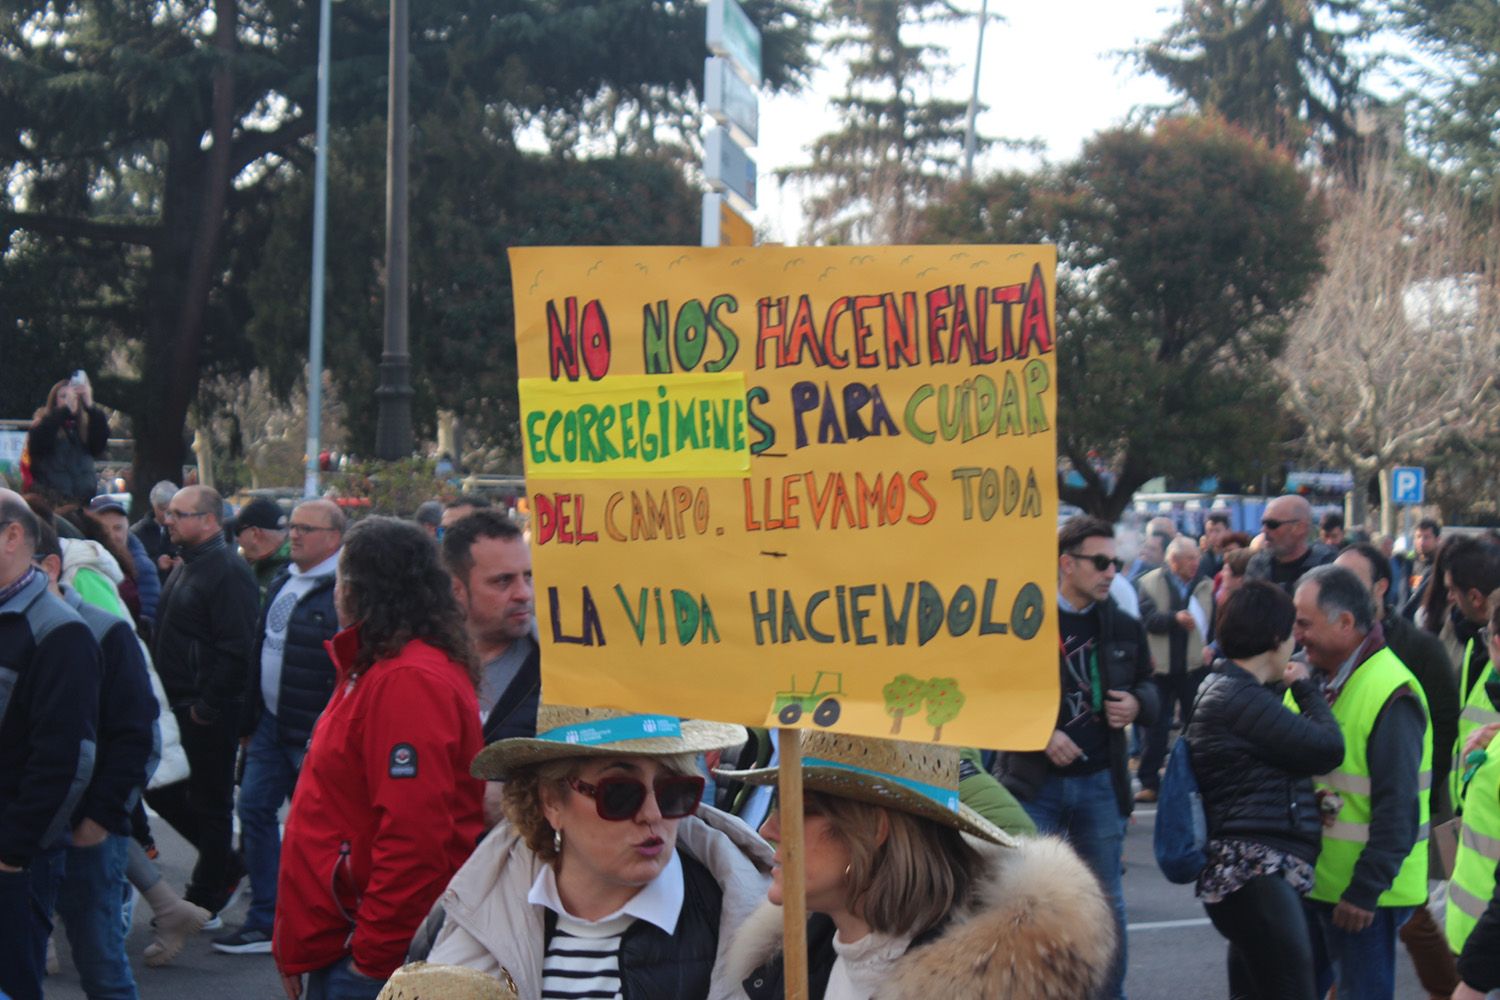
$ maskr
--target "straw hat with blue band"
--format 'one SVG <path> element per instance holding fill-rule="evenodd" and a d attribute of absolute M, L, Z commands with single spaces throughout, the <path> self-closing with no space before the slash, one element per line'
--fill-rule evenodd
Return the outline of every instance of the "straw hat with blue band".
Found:
<path fill-rule="evenodd" d="M 853 799 L 918 815 L 995 844 L 1014 846 L 1016 840 L 959 800 L 959 750 L 953 747 L 888 740 L 805 729 L 802 734 L 803 784 L 807 790 Z M 758 785 L 776 784 L 779 769 L 772 767 L 744 771 L 716 770 L 715 777 Z"/>
<path fill-rule="evenodd" d="M 630 713 L 608 709 L 547 705 L 539 707 L 536 737 L 504 739 L 489 745 L 476 756 L 470 770 L 474 777 L 489 780 L 504 780 L 516 769 L 560 759 L 579 757 L 664 756 L 701 753 L 739 746 L 748 739 L 745 727 L 729 724 L 680 719 L 667 715 Z"/>

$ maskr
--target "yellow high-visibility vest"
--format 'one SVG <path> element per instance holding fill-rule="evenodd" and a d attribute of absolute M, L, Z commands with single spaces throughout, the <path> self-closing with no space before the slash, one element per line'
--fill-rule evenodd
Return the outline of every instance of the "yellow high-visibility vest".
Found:
<path fill-rule="evenodd" d="M 1500 722 L 1500 713 L 1486 691 L 1486 684 L 1494 675 L 1494 662 L 1489 662 L 1470 688 L 1470 671 L 1477 638 L 1471 638 L 1466 645 L 1461 674 L 1460 694 L 1467 692 L 1459 718 L 1456 743 L 1451 749 L 1453 760 L 1449 777 L 1451 797 L 1457 811 L 1462 811 L 1460 782 L 1464 766 L 1462 759 L 1464 745 L 1469 737 L 1476 729 L 1493 722 Z"/>
<path fill-rule="evenodd" d="M 1460 953 L 1479 919 L 1486 909 L 1495 889 L 1497 864 L 1500 859 L 1500 735 L 1489 744 L 1486 758 L 1463 790 L 1465 801 L 1458 850 L 1448 892 L 1445 926 L 1449 945 L 1455 954 Z"/>

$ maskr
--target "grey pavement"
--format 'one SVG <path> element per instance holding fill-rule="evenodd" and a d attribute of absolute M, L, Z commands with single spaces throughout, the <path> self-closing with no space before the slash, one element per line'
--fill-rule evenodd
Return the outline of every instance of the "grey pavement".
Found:
<path fill-rule="evenodd" d="M 1151 850 L 1152 809 L 1142 809 L 1132 822 L 1127 833 L 1125 888 L 1130 925 L 1127 994 L 1134 1000 L 1205 1000 L 1227 996 L 1224 941 L 1209 924 L 1190 887 L 1168 883 L 1157 870 Z M 226 956 L 210 950 L 213 933 L 199 934 L 167 968 L 145 968 L 139 954 L 151 940 L 149 906 L 138 904 L 129 947 L 142 1000 L 274 1000 L 284 996 L 270 956 Z M 163 821 L 155 820 L 152 828 L 162 849 L 163 869 L 173 885 L 181 888 L 191 865 L 193 853 Z M 61 943 L 63 972 L 48 979 L 46 994 L 49 1000 L 83 1000 L 84 995 L 69 962 L 65 943 Z M 1397 996 L 1401 1000 L 1421 1000 L 1423 996 L 1403 950 L 1398 957 Z M 232 928 L 243 915 L 247 901 L 243 899 L 230 909 L 226 922 Z"/>

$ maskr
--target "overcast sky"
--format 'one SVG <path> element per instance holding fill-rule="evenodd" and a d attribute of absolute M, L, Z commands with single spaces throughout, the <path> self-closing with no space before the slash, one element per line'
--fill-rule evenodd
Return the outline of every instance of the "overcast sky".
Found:
<path fill-rule="evenodd" d="M 1103 129 L 1122 123 L 1136 106 L 1166 104 L 1171 96 L 1157 77 L 1142 74 L 1120 53 L 1161 35 L 1179 4 L 1150 0 L 991 0 L 990 10 L 1007 20 L 989 25 L 985 35 L 980 88 L 981 102 L 989 106 L 979 119 L 980 134 L 1042 141 L 1048 161 L 1073 158 L 1086 138 Z M 829 99 L 844 92 L 845 76 L 842 65 L 832 61 L 827 68 L 816 73 L 809 88 L 797 96 L 762 98 L 760 145 L 753 153 L 760 168 L 759 210 L 751 217 L 773 242 L 796 242 L 801 227 L 800 190 L 790 187 L 779 191 L 771 171 L 806 161 L 808 143 L 837 124 L 829 109 Z M 939 86 L 939 95 L 967 101 L 973 78 L 976 30 L 972 23 L 934 30 L 933 40 L 947 45 L 954 75 Z M 1016 153 L 994 153 L 975 167 L 1018 166 L 1038 163 L 1038 156 Z"/>

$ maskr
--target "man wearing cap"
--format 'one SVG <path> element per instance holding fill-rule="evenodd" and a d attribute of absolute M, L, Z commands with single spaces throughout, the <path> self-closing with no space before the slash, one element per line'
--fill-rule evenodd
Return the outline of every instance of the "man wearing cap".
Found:
<path fill-rule="evenodd" d="M 247 564 L 228 548 L 221 525 L 222 500 L 217 492 L 204 486 L 188 486 L 173 496 L 164 515 L 173 540 L 181 547 L 183 562 L 171 574 L 163 591 L 153 651 L 154 662 L 180 728 L 182 745 L 192 767 L 189 780 L 146 792 L 149 804 L 200 852 L 184 898 L 216 915 L 233 894 L 245 871 L 232 846 L 234 776 L 241 708 L 254 638 L 259 593 Z"/>
<path fill-rule="evenodd" d="M 249 502 L 227 526 L 230 534 L 235 538 L 246 561 L 250 564 L 263 600 L 270 585 L 285 568 L 291 559 L 287 517 L 276 502 L 263 497 L 257 497 Z"/>
<path fill-rule="evenodd" d="M 46 947 L 64 860 L 62 839 L 92 777 L 102 664 L 100 651 L 87 626 L 65 602 L 49 592 L 47 577 L 32 563 L 40 541 L 39 521 L 17 493 L 0 488 L 0 862 L 0 992 L 16 1000 L 40 1000 Z"/>
<path fill-rule="evenodd" d="M 127 512 L 123 504 L 107 495 L 100 495 L 91 500 L 87 507 L 88 516 L 98 522 L 121 549 L 129 552 L 135 569 L 135 579 L 143 624 L 154 626 L 157 614 L 161 587 L 161 579 L 153 562 L 143 543 L 130 529 Z"/>
<path fill-rule="evenodd" d="M 241 824 L 243 853 L 253 897 L 242 928 L 214 940 L 214 950 L 230 954 L 270 954 L 280 853 L 278 813 L 283 802 L 291 795 L 315 724 L 332 692 L 336 671 L 324 644 L 339 631 L 333 594 L 339 553 L 346 522 L 343 512 L 331 501 L 315 498 L 295 507 L 289 523 L 291 566 L 272 581 L 264 600 L 246 695 L 247 710 L 240 734 L 249 739 L 237 808 Z"/>

